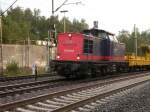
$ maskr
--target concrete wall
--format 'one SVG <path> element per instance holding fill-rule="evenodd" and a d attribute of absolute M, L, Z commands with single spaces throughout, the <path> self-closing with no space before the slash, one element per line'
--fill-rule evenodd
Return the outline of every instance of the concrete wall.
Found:
<path fill-rule="evenodd" d="M 45 67 L 46 63 L 47 65 L 47 59 L 48 61 L 47 57 L 48 51 L 46 46 L 29 45 L 6 45 L 6 44 L 2 46 L 3 52 L 2 51 L 3 59 L 3 68 L 6 68 L 6 64 L 12 61 L 13 60 L 17 62 L 20 67 L 31 67 L 33 63 L 34 63 L 38 64 L 36 65 L 40 67 Z M 55 49 L 57 48 L 53 48 L 52 51 L 51 55 L 54 60 L 56 50 Z"/>

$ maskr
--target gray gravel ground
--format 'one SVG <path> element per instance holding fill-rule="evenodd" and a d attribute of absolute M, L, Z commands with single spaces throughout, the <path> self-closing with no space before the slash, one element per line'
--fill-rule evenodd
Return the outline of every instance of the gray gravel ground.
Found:
<path fill-rule="evenodd" d="M 120 93 L 116 95 L 113 95 L 111 98 L 103 99 L 103 103 L 96 107 L 92 112 L 150 112 L 150 82 L 147 83 L 139 86 L 138 86 L 134 88 Z"/>

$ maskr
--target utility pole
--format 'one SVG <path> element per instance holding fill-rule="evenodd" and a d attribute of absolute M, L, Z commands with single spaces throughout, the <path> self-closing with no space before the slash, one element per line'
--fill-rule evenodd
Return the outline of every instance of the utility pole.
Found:
<path fill-rule="evenodd" d="M 54 0 L 52 0 L 52 16 L 54 16 Z"/>
<path fill-rule="evenodd" d="M 52 31 L 51 33 L 51 25 L 50 27 L 49 25 L 48 33 L 47 46 L 47 62 L 46 71 L 49 72 L 50 72 L 50 67 L 51 55 L 52 55 L 50 51 L 51 51 L 50 46 L 50 42 L 51 44 L 50 40 Z M 52 23 L 54 23 L 54 0 L 52 0 L 52 17 L 51 15 L 52 19 Z M 54 24 L 52 26 L 53 27 L 56 25 Z M 49 24 L 50 24 L 50 23 L 49 22 Z"/>
<path fill-rule="evenodd" d="M 0 66 L 1 71 L 0 72 L 1 72 L 1 76 L 3 76 L 3 47 L 2 42 L 3 44 L 2 35 L 2 16 L 0 16 L 0 58 L 1 68 Z"/>
<path fill-rule="evenodd" d="M 135 35 L 134 33 L 135 39 L 135 55 L 137 58 L 137 38 L 136 29 L 136 25 L 134 23 L 134 31 Z"/>
<path fill-rule="evenodd" d="M 49 72 L 49 67 L 50 57 L 50 44 L 49 46 L 50 40 L 50 30 L 48 30 L 48 34 L 47 47 L 48 50 L 47 55 L 47 60 L 48 62 L 47 63 L 48 67 L 47 65 L 48 68 L 47 68 Z"/>
<path fill-rule="evenodd" d="M 27 52 L 27 59 L 28 57 L 27 62 L 27 66 L 29 69 L 30 65 L 30 43 L 31 45 L 30 40 L 30 31 L 28 34 L 28 39 Z"/>
<path fill-rule="evenodd" d="M 54 8 L 54 0 L 52 0 L 52 18 L 53 26 L 52 27 L 56 26 L 55 25 L 54 20 L 54 11 L 55 13 Z"/>
<path fill-rule="evenodd" d="M 64 13 L 63 23 L 64 21 L 63 25 L 64 23 L 64 34 L 66 31 L 66 20 L 65 13 L 69 11 L 68 10 L 64 10 L 59 12 Z"/>

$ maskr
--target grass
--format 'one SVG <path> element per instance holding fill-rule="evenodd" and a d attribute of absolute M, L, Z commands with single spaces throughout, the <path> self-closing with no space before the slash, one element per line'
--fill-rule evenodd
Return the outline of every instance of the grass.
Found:
<path fill-rule="evenodd" d="M 28 67 L 20 68 L 19 67 L 17 62 L 13 61 L 12 61 L 8 63 L 7 62 L 6 69 L 4 71 L 4 76 L 9 77 L 24 76 L 31 75 L 32 73 L 32 69 Z M 40 69 L 38 66 L 38 74 L 42 74 L 45 73 L 45 69 L 41 67 Z"/>

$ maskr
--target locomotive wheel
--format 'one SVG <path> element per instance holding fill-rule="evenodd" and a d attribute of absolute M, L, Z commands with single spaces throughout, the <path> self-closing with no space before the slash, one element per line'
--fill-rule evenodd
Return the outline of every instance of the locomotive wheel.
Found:
<path fill-rule="evenodd" d="M 107 74 L 107 66 L 106 68 L 105 66 L 101 68 L 101 72 L 102 76 L 108 75 Z"/>
<path fill-rule="evenodd" d="M 91 70 L 90 66 L 87 65 L 89 64 L 83 64 L 83 66 L 82 64 L 78 70 L 77 70 L 75 74 L 76 74 L 76 78 L 79 78 L 77 79 L 82 78 L 86 78 L 91 77 Z"/>
<path fill-rule="evenodd" d="M 98 77 L 101 75 L 101 70 L 99 70 L 98 66 L 97 68 L 95 67 L 94 66 L 91 70 L 91 75 L 93 78 Z"/>

